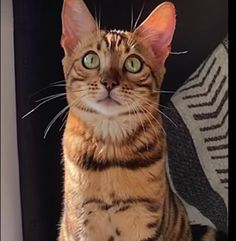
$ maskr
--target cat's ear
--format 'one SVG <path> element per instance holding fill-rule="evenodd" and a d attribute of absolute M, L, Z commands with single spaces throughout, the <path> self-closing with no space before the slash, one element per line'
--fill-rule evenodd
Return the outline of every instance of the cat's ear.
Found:
<path fill-rule="evenodd" d="M 66 54 L 70 55 L 76 46 L 77 46 L 78 42 L 82 40 L 86 35 L 90 34 L 96 30 L 97 28 L 96 22 L 83 1 L 84 0 L 64 0 L 64 2 L 62 12 L 62 31 L 61 44 Z"/>
<path fill-rule="evenodd" d="M 134 32 L 142 41 L 146 42 L 148 46 L 152 49 L 155 55 L 158 64 L 163 64 L 170 52 L 173 35 L 175 30 L 176 20 L 176 14 L 174 4 L 170 2 L 164 2 L 155 8 L 151 14 L 147 18 Z"/>

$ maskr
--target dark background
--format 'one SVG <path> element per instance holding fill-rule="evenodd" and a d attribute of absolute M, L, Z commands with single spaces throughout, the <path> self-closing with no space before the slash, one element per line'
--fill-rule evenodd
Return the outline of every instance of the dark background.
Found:
<path fill-rule="evenodd" d="M 53 82 L 63 80 L 61 61 L 63 57 L 63 51 L 60 45 L 61 25 L 60 17 L 62 4 L 62 0 L 42 0 L 38 1 L 32 0 L 13 0 L 14 8 L 15 65 L 16 71 L 16 90 L 18 141 L 20 168 L 20 179 L 22 210 L 24 241 L 52 241 L 56 239 L 61 209 L 62 185 L 63 174 L 61 160 L 61 137 L 64 130 L 58 131 L 63 123 L 61 118 L 53 125 L 46 139 L 43 138 L 44 130 L 53 117 L 66 105 L 65 99 L 61 98 L 49 102 L 23 120 L 22 116 L 37 105 L 36 100 L 52 94 L 64 92 L 63 88 L 58 87 L 43 89 Z M 163 86 L 163 90 L 176 90 L 214 49 L 227 34 L 228 28 L 228 2 L 224 0 L 179 0 L 174 1 L 177 11 L 177 28 L 173 42 L 172 51 L 189 51 L 183 55 L 171 55 L 167 62 L 167 72 Z M 108 0 L 87 0 L 86 3 L 93 14 L 95 9 L 101 10 L 101 22 L 103 28 L 130 29 L 131 5 L 134 10 L 134 16 L 138 15 L 144 3 L 144 10 L 140 22 L 162 1 L 154 0 L 120 0 L 116 1 Z M 170 95 L 163 95 L 161 100 L 163 105 L 169 101 Z"/>

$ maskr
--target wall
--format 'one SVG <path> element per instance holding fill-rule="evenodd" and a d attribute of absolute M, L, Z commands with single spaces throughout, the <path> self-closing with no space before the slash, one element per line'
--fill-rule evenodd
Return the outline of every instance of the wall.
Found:
<path fill-rule="evenodd" d="M 16 123 L 15 89 L 14 64 L 13 34 L 13 23 L 12 0 L 2 0 L 1 3 L 1 241 L 22 241 L 21 214 L 20 200 L 19 183 L 18 159 L 17 148 Z"/>

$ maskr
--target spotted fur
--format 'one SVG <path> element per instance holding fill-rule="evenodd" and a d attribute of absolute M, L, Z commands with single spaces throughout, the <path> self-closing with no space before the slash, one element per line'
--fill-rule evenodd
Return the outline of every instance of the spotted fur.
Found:
<path fill-rule="evenodd" d="M 153 23 L 152 14 L 150 19 L 133 32 L 129 32 L 117 30 L 105 31 L 93 28 L 94 22 L 83 2 L 78 0 L 68 0 L 64 2 L 63 15 L 63 28 L 62 45 L 65 50 L 65 56 L 63 64 L 67 87 L 67 99 L 70 107 L 63 139 L 64 167 L 65 171 L 64 182 L 64 205 L 60 228 L 59 241 L 188 241 L 192 240 L 191 230 L 185 209 L 179 199 L 171 190 L 167 179 L 165 165 L 166 144 L 161 115 L 158 109 L 161 83 L 165 72 L 164 62 L 169 53 L 175 22 L 174 6 L 170 3 L 164 3 L 153 12 L 155 18 L 160 18 L 159 24 L 164 32 L 151 42 L 145 26 L 149 22 Z M 131 55 L 138 56 L 142 63 L 142 69 L 137 74 L 128 73 L 124 68 L 124 62 Z M 93 51 L 99 56 L 100 62 L 99 68 L 91 70 L 84 68 L 82 62 L 84 57 L 89 51 Z M 100 82 L 104 76 L 117 81 L 118 85 L 110 93 L 112 100 L 109 105 L 100 101 L 106 98 L 107 92 Z M 203 241 L 213 241 L 215 233 L 212 231 Z M 159 16 L 171 17 L 169 25 L 161 22 L 166 20 Z M 79 23 L 70 22 L 77 16 Z M 85 25 L 82 19 L 86 19 L 87 29 L 83 29 Z M 172 34 L 164 34 L 168 31 Z"/>

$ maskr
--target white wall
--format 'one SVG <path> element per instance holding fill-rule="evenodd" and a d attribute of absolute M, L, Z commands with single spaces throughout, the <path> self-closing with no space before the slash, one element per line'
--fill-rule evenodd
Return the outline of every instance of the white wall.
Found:
<path fill-rule="evenodd" d="M 13 23 L 12 0 L 1 0 L 1 241 L 22 241 L 21 213 L 19 185 L 18 160 L 17 148 L 16 129 L 16 118 L 15 95 L 14 59 L 13 40 Z"/>

